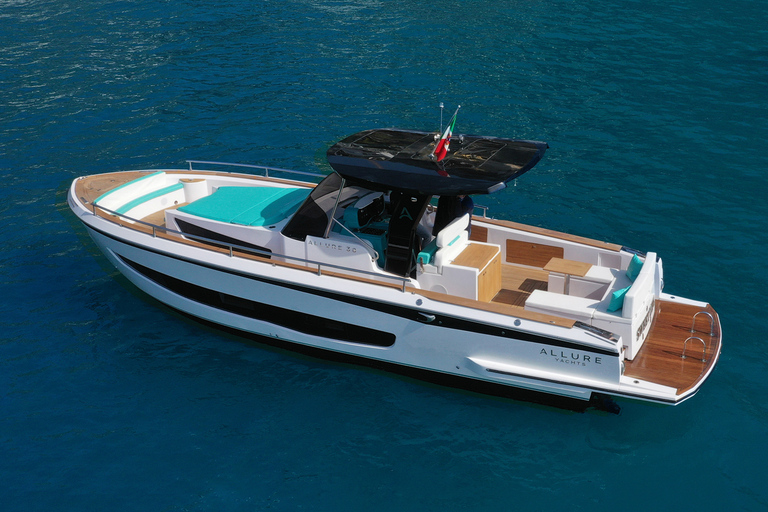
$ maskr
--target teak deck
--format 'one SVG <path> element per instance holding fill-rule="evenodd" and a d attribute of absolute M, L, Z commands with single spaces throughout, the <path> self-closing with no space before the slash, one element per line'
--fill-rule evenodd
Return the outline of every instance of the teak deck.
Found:
<path fill-rule="evenodd" d="M 646 340 L 633 361 L 625 361 L 625 376 L 656 383 L 676 388 L 680 394 L 692 388 L 700 378 L 708 373 L 721 349 L 721 333 L 718 315 L 710 305 L 704 308 L 667 301 L 658 300 L 656 305 L 658 309 L 656 319 Z M 710 335 L 710 318 L 703 314 L 696 318 L 695 332 L 691 332 L 694 316 L 701 311 L 707 311 L 714 319 L 714 333 Z M 700 338 L 706 345 L 706 353 L 700 341 L 692 339 L 688 342 L 685 351 L 686 358 L 682 358 L 686 339 L 693 336 Z"/>
<path fill-rule="evenodd" d="M 502 284 L 501 289 L 498 293 L 491 301 L 520 307 L 524 307 L 526 300 L 533 291 L 537 289 L 547 290 L 548 284 L 548 272 L 542 270 L 506 264 L 501 266 L 502 276 Z"/>

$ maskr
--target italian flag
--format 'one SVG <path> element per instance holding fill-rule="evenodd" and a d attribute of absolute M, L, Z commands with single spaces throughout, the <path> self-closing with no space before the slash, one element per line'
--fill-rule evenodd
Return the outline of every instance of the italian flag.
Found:
<path fill-rule="evenodd" d="M 459 106 L 453 116 L 448 126 L 443 134 L 441 138 L 438 142 L 432 154 L 436 157 L 436 161 L 440 161 L 444 159 L 449 149 L 450 140 L 454 127 L 458 111 L 461 106 Z"/>

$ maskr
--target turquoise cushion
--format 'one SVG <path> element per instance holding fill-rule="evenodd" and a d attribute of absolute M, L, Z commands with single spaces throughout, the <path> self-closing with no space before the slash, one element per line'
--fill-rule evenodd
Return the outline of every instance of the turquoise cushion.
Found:
<path fill-rule="evenodd" d="M 630 263 L 626 272 L 626 276 L 632 281 L 636 279 L 639 274 L 641 270 L 643 265 L 643 261 L 635 254 L 632 259 Z"/>
<path fill-rule="evenodd" d="M 631 286 L 629 286 L 622 289 L 613 292 L 611 300 L 609 305 L 606 311 L 613 312 L 617 311 L 622 308 L 625 296 Z"/>
<path fill-rule="evenodd" d="M 362 227 L 359 222 L 359 209 L 351 206 L 345 209 L 343 216 L 344 225 L 349 229 L 359 229 Z"/>
<path fill-rule="evenodd" d="M 106 192 L 98 197 L 93 203 L 97 204 L 103 199 L 109 195 L 117 191 L 127 187 L 142 180 L 156 176 L 166 174 L 162 171 L 158 171 L 153 173 L 142 176 Z"/>
<path fill-rule="evenodd" d="M 423 264 L 427 264 L 431 263 L 434 256 L 437 250 L 436 239 L 433 239 L 430 243 L 425 246 L 419 253 L 417 257 L 417 262 Z"/>
<path fill-rule="evenodd" d="M 182 183 L 177 183 L 152 192 L 151 192 L 129 202 L 116 209 L 115 212 L 119 214 L 124 214 L 136 207 L 146 202 L 184 188 Z"/>
<path fill-rule="evenodd" d="M 243 225 L 260 226 L 275 224 L 292 214 L 306 198 L 311 190 L 300 188 L 257 187 L 239 187 L 231 186 L 219 188 L 212 194 L 179 208 L 179 210 L 188 213 L 213 220 Z"/>

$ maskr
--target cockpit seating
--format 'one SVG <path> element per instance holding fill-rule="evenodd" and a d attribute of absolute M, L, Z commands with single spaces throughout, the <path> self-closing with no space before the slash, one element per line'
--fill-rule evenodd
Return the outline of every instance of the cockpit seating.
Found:
<path fill-rule="evenodd" d="M 445 227 L 437 234 L 436 238 L 421 251 L 418 256 L 418 262 L 423 265 L 435 265 L 437 272 L 441 272 L 443 265 L 453 260 L 466 246 L 468 239 L 468 233 L 466 229 L 469 223 L 469 213 L 455 219 Z"/>

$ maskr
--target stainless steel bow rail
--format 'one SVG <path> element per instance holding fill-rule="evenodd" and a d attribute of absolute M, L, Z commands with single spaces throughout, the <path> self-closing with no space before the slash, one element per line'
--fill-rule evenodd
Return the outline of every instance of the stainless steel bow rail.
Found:
<path fill-rule="evenodd" d="M 220 166 L 236 167 L 260 170 L 264 172 L 264 177 L 270 177 L 269 172 L 276 172 L 308 176 L 319 178 L 325 177 L 324 174 L 278 168 L 249 164 L 242 164 L 225 162 L 192 160 L 185 161 L 189 164 L 189 169 L 191 172 L 202 171 L 202 169 L 194 169 L 193 164 L 217 165 Z"/>

